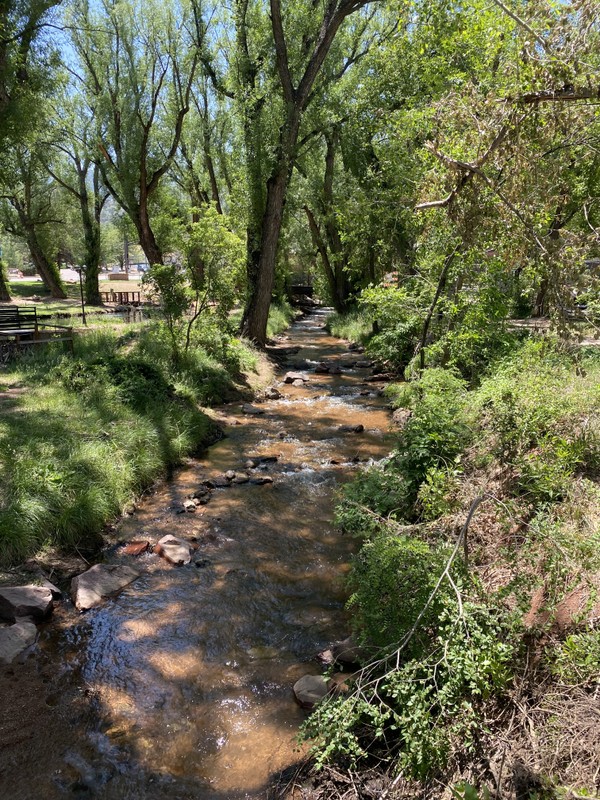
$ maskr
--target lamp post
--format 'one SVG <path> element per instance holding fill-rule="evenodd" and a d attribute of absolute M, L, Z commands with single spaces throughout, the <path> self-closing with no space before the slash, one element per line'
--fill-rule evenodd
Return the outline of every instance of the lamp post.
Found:
<path fill-rule="evenodd" d="M 80 295 L 81 302 L 82 314 L 83 325 L 87 327 L 86 314 L 85 309 L 83 287 L 83 280 L 82 276 L 83 272 L 83 268 L 81 266 L 76 269 L 79 275 Z"/>

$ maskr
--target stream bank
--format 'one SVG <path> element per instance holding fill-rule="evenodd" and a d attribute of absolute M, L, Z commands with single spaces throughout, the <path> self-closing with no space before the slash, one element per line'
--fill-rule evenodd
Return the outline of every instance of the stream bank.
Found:
<path fill-rule="evenodd" d="M 0 793 L 9 798 L 89 796 L 101 798 L 264 798 L 273 776 L 299 758 L 294 737 L 305 714 L 294 702 L 291 687 L 301 675 L 320 672 L 314 654 L 347 634 L 344 577 L 354 545 L 331 525 L 337 485 L 350 478 L 357 464 L 387 454 L 389 414 L 376 384 L 365 382 L 370 366 L 325 333 L 323 310 L 296 323 L 291 329 L 280 379 L 290 370 L 301 374 L 291 383 L 278 384 L 274 398 L 252 406 L 236 403 L 218 409 L 216 418 L 227 423 L 227 436 L 145 500 L 118 527 L 105 560 L 135 566 L 143 575 L 113 600 L 80 616 L 65 601 L 39 637 L 39 663 L 12 666 L 5 676 L 12 696 L 20 696 L 21 711 L 6 718 L 1 744 L 8 757 L 0 774 Z M 189 541 L 195 549 L 191 564 L 176 568 L 149 551 L 137 557 L 125 554 L 120 544 L 140 539 L 155 543 L 168 533 Z M 231 471 L 249 480 L 213 488 L 209 503 L 183 513 L 184 503 L 202 486 Z M 27 705 L 38 703 L 41 731 L 32 719 L 16 737 L 19 717 L 27 719 Z"/>

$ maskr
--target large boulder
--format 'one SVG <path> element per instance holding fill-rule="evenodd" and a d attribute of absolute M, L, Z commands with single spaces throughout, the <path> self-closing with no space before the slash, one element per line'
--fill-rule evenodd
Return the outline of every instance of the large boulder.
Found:
<path fill-rule="evenodd" d="M 294 684 L 293 689 L 296 700 L 302 708 L 311 709 L 323 699 L 329 693 L 329 685 L 327 679 L 321 675 L 305 675 Z"/>
<path fill-rule="evenodd" d="M 171 535 L 167 535 L 160 540 L 154 547 L 154 552 L 161 556 L 166 560 L 175 565 L 182 565 L 190 563 L 192 554 L 192 548 L 190 544 L 184 540 L 178 538 Z"/>
<path fill-rule="evenodd" d="M 71 585 L 71 595 L 76 608 L 81 611 L 87 610 L 99 604 L 104 599 L 117 593 L 134 580 L 141 574 L 128 566 L 119 565 L 96 564 L 84 573 L 73 578 Z"/>
<path fill-rule="evenodd" d="M 15 622 L 17 617 L 30 617 L 34 620 L 44 620 L 50 615 L 53 607 L 53 598 L 51 589 L 45 586 L 26 585 L 28 586 L 8 587 L 0 588 L 0 619 L 10 622 Z"/>
<path fill-rule="evenodd" d="M 37 636 L 37 629 L 34 623 L 28 622 L 20 622 L 8 627 L 0 628 L 0 664 L 9 664 L 26 649 L 35 643 Z"/>

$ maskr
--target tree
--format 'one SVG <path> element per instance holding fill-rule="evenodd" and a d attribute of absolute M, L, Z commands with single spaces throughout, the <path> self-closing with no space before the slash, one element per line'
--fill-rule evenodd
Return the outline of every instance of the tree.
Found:
<path fill-rule="evenodd" d="M 327 0 L 320 16 L 316 12 L 316 3 L 306 3 L 282 12 L 280 0 L 270 0 L 270 33 L 263 29 L 263 49 L 250 42 L 249 32 L 256 24 L 261 12 L 247 0 L 236 0 L 234 19 L 236 36 L 237 84 L 235 95 L 242 122 L 247 170 L 247 187 L 249 198 L 247 237 L 247 264 L 248 298 L 242 323 L 243 332 L 259 344 L 265 344 L 267 321 L 274 283 L 276 259 L 287 193 L 297 154 L 301 125 L 306 111 L 317 95 L 317 78 L 333 80 L 345 71 L 356 58 L 356 49 L 348 53 L 336 72 L 324 73 L 324 64 L 341 27 L 349 17 L 369 5 L 370 0 Z M 278 130 L 271 152 L 267 154 L 261 139 L 267 87 L 276 93 L 276 102 L 269 105 L 269 114 L 276 114 Z M 260 73 L 265 57 L 264 46 L 267 41 L 274 70 L 267 78 Z"/>
<path fill-rule="evenodd" d="M 18 146 L 13 153 L 10 187 L 0 188 L 0 220 L 4 229 L 11 234 L 22 238 L 26 243 L 37 271 L 53 297 L 60 299 L 66 298 L 56 261 L 50 253 L 56 241 L 52 230 L 62 222 L 54 214 L 53 202 L 56 188 L 52 183 L 36 152 L 28 148 Z"/>
<path fill-rule="evenodd" d="M 46 75 L 44 67 L 36 51 L 41 32 L 51 10 L 59 4 L 61 0 L 3 0 L 0 4 L 0 148 L 5 147 L 7 142 L 19 140 L 27 126 L 27 116 L 31 113 L 35 114 L 34 104 L 36 95 L 43 92 Z"/>
<path fill-rule="evenodd" d="M 101 256 L 101 212 L 109 194 L 100 187 L 100 169 L 97 161 L 92 158 L 92 145 L 90 131 L 93 122 L 86 114 L 79 97 L 75 95 L 71 97 L 63 97 L 60 106 L 60 125 L 53 125 L 53 138 L 48 144 L 48 156 L 54 151 L 59 155 L 57 159 L 47 158 L 44 163 L 46 168 L 55 181 L 77 202 L 83 234 L 83 261 L 85 297 L 87 303 L 91 305 L 102 305 L 98 282 Z"/>
<path fill-rule="evenodd" d="M 198 63 L 198 38 L 197 11 L 194 5 L 182 4 L 180 17 L 174 4 L 122 3 L 104 0 L 98 9 L 83 0 L 74 10 L 73 42 L 79 58 L 82 84 L 91 115 L 96 123 L 96 137 L 99 154 L 98 162 L 104 184 L 134 224 L 141 245 L 150 264 L 163 264 L 163 253 L 152 226 L 150 202 L 171 165 L 178 149 L 185 119 L 190 107 L 190 94 Z"/>

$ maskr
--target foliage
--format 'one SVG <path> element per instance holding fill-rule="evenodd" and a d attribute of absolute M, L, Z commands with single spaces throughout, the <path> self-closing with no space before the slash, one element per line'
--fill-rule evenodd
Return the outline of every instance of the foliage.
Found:
<path fill-rule="evenodd" d="M 474 752 L 481 733 L 478 709 L 486 699 L 505 690 L 512 678 L 512 668 L 518 645 L 515 629 L 510 621 L 500 619 L 492 610 L 476 602 L 465 603 L 460 615 L 448 596 L 439 613 L 435 632 L 422 644 L 417 657 L 401 661 L 397 666 L 386 668 L 384 663 L 379 674 L 366 672 L 365 678 L 359 675 L 357 687 L 349 696 L 326 701 L 319 706 L 303 728 L 303 736 L 316 739 L 313 750 L 318 766 L 334 759 L 353 764 L 370 753 L 393 763 L 394 770 L 425 780 L 431 779 L 444 768 L 453 751 Z"/>
<path fill-rule="evenodd" d="M 437 581 L 449 554 L 442 549 L 433 550 L 424 542 L 388 531 L 384 529 L 365 542 L 354 560 L 350 580 L 351 596 L 347 605 L 352 613 L 353 624 L 365 643 L 378 648 L 388 648 L 392 644 L 400 641 L 415 623 Z M 431 626 L 435 624 L 444 603 L 445 595 L 439 592 L 421 622 L 421 628 L 404 653 L 406 657 L 423 649 L 422 635 L 428 637 Z"/>
<path fill-rule="evenodd" d="M 96 351 L 93 361 L 64 359 L 49 373 L 47 360 L 41 359 L 15 375 L 28 389 L 18 400 L 19 413 L 3 412 L 0 422 L 1 457 L 0 464 L 0 559 L 6 564 L 27 557 L 45 543 L 65 548 L 89 547 L 104 524 L 123 510 L 141 490 L 179 461 L 210 435 L 212 424 L 190 401 L 170 392 L 166 377 L 146 362 L 121 358 L 99 358 Z"/>
<path fill-rule="evenodd" d="M 549 657 L 550 661 L 550 670 L 564 684 L 573 686 L 583 684 L 589 684 L 593 685 L 597 682 L 600 662 L 600 631 L 592 629 L 583 632 L 570 634 L 554 651 Z"/>

